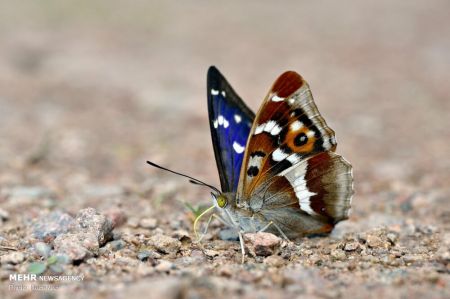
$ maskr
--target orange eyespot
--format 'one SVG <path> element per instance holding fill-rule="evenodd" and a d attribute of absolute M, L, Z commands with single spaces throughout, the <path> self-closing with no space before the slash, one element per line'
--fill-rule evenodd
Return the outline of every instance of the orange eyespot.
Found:
<path fill-rule="evenodd" d="M 228 201 L 227 203 L 227 198 L 223 195 L 219 195 L 216 199 L 217 203 L 220 208 L 223 208 L 227 205 Z"/>

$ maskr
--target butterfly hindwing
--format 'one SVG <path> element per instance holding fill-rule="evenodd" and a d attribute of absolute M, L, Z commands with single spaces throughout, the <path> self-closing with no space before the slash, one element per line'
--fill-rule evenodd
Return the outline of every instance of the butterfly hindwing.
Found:
<path fill-rule="evenodd" d="M 213 66 L 209 68 L 207 78 L 207 90 L 208 106 L 210 126 L 215 156 L 220 178 L 221 186 L 223 192 L 236 192 L 239 180 L 239 175 L 244 155 L 244 151 L 249 134 L 255 115 L 245 104 L 218 70 Z"/>

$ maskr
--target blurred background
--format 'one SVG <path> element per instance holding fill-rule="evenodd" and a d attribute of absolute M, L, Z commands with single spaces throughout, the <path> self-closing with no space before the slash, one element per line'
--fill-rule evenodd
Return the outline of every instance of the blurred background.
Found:
<path fill-rule="evenodd" d="M 48 1 L 0 1 L 0 174 L 1 202 L 10 212 L 27 206 L 31 208 L 61 206 L 74 211 L 85 205 L 107 206 L 114 204 L 126 205 L 133 201 L 122 194 L 135 194 L 142 203 L 134 206 L 135 213 L 147 213 L 149 200 L 170 192 L 169 208 L 181 207 L 172 197 L 189 202 L 210 202 L 207 191 L 189 184 L 184 180 L 147 167 L 144 161 L 148 159 L 219 186 L 218 177 L 211 144 L 206 105 L 206 70 L 211 65 L 216 65 L 251 108 L 257 110 L 273 81 L 285 70 L 294 70 L 303 75 L 310 84 L 318 107 L 329 124 L 337 132 L 338 152 L 353 163 L 357 190 L 354 202 L 354 217 L 365 217 L 375 209 L 384 211 L 398 199 L 402 201 L 416 192 L 447 192 L 450 175 L 449 143 L 450 85 L 448 72 L 450 63 L 450 5 L 448 1 L 241 1 L 182 1 Z M 444 211 L 433 210 L 438 216 L 423 221 L 441 221 Z M 425 201 L 423 213 L 429 213 L 430 202 Z M 42 196 L 46 199 L 37 203 L 32 196 Z M 14 195 L 20 195 L 21 201 L 13 201 Z"/>
<path fill-rule="evenodd" d="M 36 235 L 43 229 L 63 231 L 69 219 L 84 208 L 93 207 L 113 220 L 115 240 L 99 248 L 99 255 L 82 263 L 67 265 L 64 273 L 85 274 L 85 282 L 65 284 L 60 290 L 60 297 L 106 298 L 139 297 L 143 293 L 156 295 L 162 287 L 169 292 L 206 292 L 205 298 L 219 298 L 230 287 L 237 297 L 245 292 L 249 298 L 284 298 L 318 293 L 321 298 L 373 297 L 406 298 L 448 298 L 450 242 L 450 98 L 450 4 L 449 0 L 309 1 L 98 1 L 0 1 L 0 282 L 0 297 L 30 298 L 56 298 L 55 293 L 30 292 L 28 297 L 7 289 L 9 273 L 26 273 L 29 262 L 43 260 L 35 252 Z M 285 70 L 296 70 L 309 82 L 318 108 L 337 136 L 339 153 L 353 164 L 356 190 L 350 219 L 338 225 L 330 238 L 304 239 L 283 249 L 284 257 L 251 258 L 248 265 L 240 266 L 239 244 L 220 240 L 220 226 L 213 224 L 202 245 L 211 250 L 203 251 L 193 241 L 192 221 L 203 205 L 211 205 L 209 190 L 189 184 L 185 179 L 151 168 L 145 163 L 147 159 L 219 186 L 219 180 L 210 137 L 206 98 L 206 71 L 211 64 L 217 66 L 238 93 L 255 112 L 274 81 Z M 154 238 L 165 238 L 176 245 L 170 254 L 153 251 L 142 257 L 142 246 L 157 243 Z M 84 237 L 80 237 L 76 246 L 67 246 L 69 250 L 77 250 Z M 176 295 L 172 298 L 203 298 L 198 296 Z M 126 291 L 127 295 L 119 296 L 113 291 Z M 176 279 L 188 275 L 187 283 Z"/>

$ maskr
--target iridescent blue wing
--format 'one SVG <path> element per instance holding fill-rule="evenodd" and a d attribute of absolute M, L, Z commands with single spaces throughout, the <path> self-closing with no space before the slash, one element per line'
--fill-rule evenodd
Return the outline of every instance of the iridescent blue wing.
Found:
<path fill-rule="evenodd" d="M 208 69 L 207 82 L 207 90 L 209 117 L 212 139 L 215 156 L 220 178 L 222 192 L 235 192 L 238 185 L 240 171 L 244 155 L 245 148 L 249 134 L 255 115 L 235 92 L 219 71 L 213 65 Z"/>

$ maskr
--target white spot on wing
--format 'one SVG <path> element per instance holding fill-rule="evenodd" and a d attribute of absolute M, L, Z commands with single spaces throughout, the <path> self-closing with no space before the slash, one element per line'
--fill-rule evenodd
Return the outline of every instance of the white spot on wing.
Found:
<path fill-rule="evenodd" d="M 221 125 L 223 125 L 224 121 L 224 117 L 221 115 L 219 115 L 217 121 L 218 119 L 218 124 Z"/>
<path fill-rule="evenodd" d="M 281 132 L 282 128 L 283 127 L 281 127 L 276 124 L 272 130 L 271 129 L 270 134 L 274 136 L 279 134 Z"/>
<path fill-rule="evenodd" d="M 322 147 L 323 145 L 324 149 L 328 150 L 332 147 L 331 146 L 329 142 L 328 138 L 323 138 L 323 142 Z"/>
<path fill-rule="evenodd" d="M 290 128 L 292 131 L 296 131 L 302 128 L 303 127 L 303 123 L 297 120 L 298 121 L 294 121 L 290 126 Z"/>
<path fill-rule="evenodd" d="M 232 146 L 236 153 L 240 154 L 244 152 L 245 147 L 241 145 L 235 141 L 234 141 Z"/>
<path fill-rule="evenodd" d="M 282 127 L 279 126 L 276 121 L 272 120 L 270 120 L 265 123 L 258 125 L 255 130 L 254 135 L 256 135 L 261 133 L 264 131 L 269 133 L 274 136 L 279 134 L 281 132 L 282 128 Z"/>
<path fill-rule="evenodd" d="M 289 156 L 279 148 L 277 149 L 272 153 L 272 157 L 274 161 L 281 161 L 285 159 L 285 158 Z"/>
<path fill-rule="evenodd" d="M 304 197 L 307 196 L 307 199 L 303 199 L 303 201 L 300 201 L 300 208 L 304 211 L 311 215 L 315 215 L 317 214 L 311 207 L 309 197 L 315 195 L 315 193 L 312 193 L 306 190 L 307 191 L 301 191 L 300 194 L 305 193 L 305 195 L 301 195 Z M 299 197 L 299 196 L 296 192 L 297 197 Z"/>
<path fill-rule="evenodd" d="M 310 138 L 315 136 L 315 132 L 311 130 L 307 132 L 306 135 Z"/>
<path fill-rule="evenodd" d="M 236 123 L 240 123 L 242 119 L 242 117 L 240 115 L 236 114 L 234 115 L 234 119 Z"/>
<path fill-rule="evenodd" d="M 229 121 L 222 116 L 224 115 L 219 115 L 215 121 L 213 123 L 214 127 L 217 128 L 220 126 L 224 126 L 222 127 L 227 128 L 229 125 Z"/>
<path fill-rule="evenodd" d="M 288 157 L 287 158 L 288 161 L 293 165 L 297 163 L 300 159 L 300 158 L 297 154 L 293 154 Z"/>
<path fill-rule="evenodd" d="M 222 91 L 221 93 L 223 97 L 226 97 L 226 95 L 225 91 Z"/>
<path fill-rule="evenodd" d="M 317 194 L 313 192 L 310 192 L 306 184 L 305 175 L 306 173 L 307 163 L 301 163 L 287 169 L 279 174 L 279 176 L 284 176 L 290 183 L 293 188 L 299 202 L 301 209 L 307 213 L 311 215 L 318 215 L 311 207 L 310 202 L 310 198 Z M 292 156 L 293 157 L 297 158 L 296 155 L 291 155 L 286 159 L 290 160 Z"/>
<path fill-rule="evenodd" d="M 265 123 L 258 125 L 255 129 L 254 135 L 256 135 L 262 133 L 264 131 Z"/>
<path fill-rule="evenodd" d="M 219 93 L 219 91 L 214 89 L 211 89 L 211 94 L 214 95 L 218 95 Z"/>
<path fill-rule="evenodd" d="M 267 122 L 264 128 L 264 131 L 267 132 L 271 132 L 271 131 L 276 125 L 276 121 L 272 120 L 271 120 Z"/>
<path fill-rule="evenodd" d="M 275 102 L 283 101 L 284 99 L 285 98 L 279 97 L 276 95 L 274 95 L 271 100 Z"/>

